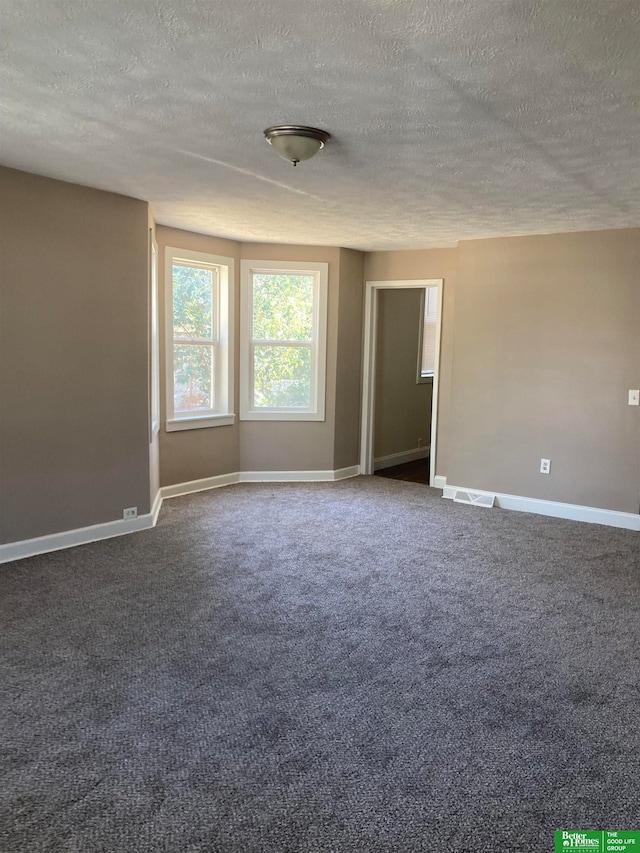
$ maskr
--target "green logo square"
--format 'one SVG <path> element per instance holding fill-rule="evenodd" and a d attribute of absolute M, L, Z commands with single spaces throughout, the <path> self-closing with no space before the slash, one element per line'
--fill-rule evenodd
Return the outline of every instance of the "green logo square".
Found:
<path fill-rule="evenodd" d="M 568 851 L 591 851 L 591 853 L 603 853 L 604 849 L 604 833 L 600 831 L 576 830 L 561 830 L 555 832 L 555 853 L 568 853 Z"/>
<path fill-rule="evenodd" d="M 604 832 L 604 838 L 603 853 L 635 853 L 640 853 L 640 831 L 618 831 L 608 830 Z"/>

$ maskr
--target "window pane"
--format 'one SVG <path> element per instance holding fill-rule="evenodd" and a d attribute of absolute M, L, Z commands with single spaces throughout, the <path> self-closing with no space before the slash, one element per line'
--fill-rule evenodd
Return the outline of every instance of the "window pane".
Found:
<path fill-rule="evenodd" d="M 174 338 L 213 339 L 213 270 L 195 267 L 173 264 L 173 290 Z"/>
<path fill-rule="evenodd" d="M 309 408 L 311 404 L 311 349 L 307 347 L 263 346 L 254 347 L 254 407 L 268 407 Z"/>
<path fill-rule="evenodd" d="M 174 350 L 174 410 L 178 412 L 208 410 L 213 409 L 213 346 L 185 346 L 175 345 Z"/>
<path fill-rule="evenodd" d="M 263 274 L 253 273 L 253 331 L 252 336 L 254 340 L 290 340 L 311 341 L 313 333 L 313 305 L 314 275 Z"/>
<path fill-rule="evenodd" d="M 427 287 L 425 295 L 425 310 L 423 332 L 423 341 L 421 371 L 422 376 L 433 375 L 435 368 L 436 332 L 438 287 Z"/>

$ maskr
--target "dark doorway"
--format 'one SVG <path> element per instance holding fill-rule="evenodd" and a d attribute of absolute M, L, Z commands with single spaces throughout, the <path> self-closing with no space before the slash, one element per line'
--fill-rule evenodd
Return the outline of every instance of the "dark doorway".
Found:
<path fill-rule="evenodd" d="M 430 462 L 429 457 L 424 458 L 397 465 L 392 467 L 381 469 L 375 472 L 376 476 L 386 477 L 387 478 L 429 485 L 430 469 Z"/>

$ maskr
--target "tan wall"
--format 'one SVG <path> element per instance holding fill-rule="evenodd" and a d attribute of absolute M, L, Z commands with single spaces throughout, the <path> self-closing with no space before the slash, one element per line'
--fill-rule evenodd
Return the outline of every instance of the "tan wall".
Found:
<path fill-rule="evenodd" d="M 249 260 L 328 262 L 327 368 L 325 422 L 261 421 L 245 421 L 240 423 L 240 471 L 332 470 L 334 459 L 334 435 L 338 323 L 340 250 L 336 248 L 307 246 L 287 246 L 271 244 L 241 243 L 241 258 Z"/>
<path fill-rule="evenodd" d="M 337 360 L 335 424 L 334 469 L 338 470 L 359 464 L 360 419 L 361 401 L 363 312 L 364 292 L 364 253 L 340 248 L 340 281 Z"/>
<path fill-rule="evenodd" d="M 416 383 L 423 289 L 381 289 L 378 296 L 378 314 L 374 432 L 374 455 L 376 459 L 405 451 L 414 450 L 419 446 L 427 447 L 430 442 L 432 383 Z"/>
<path fill-rule="evenodd" d="M 302 422 L 238 421 L 232 426 L 185 430 L 168 433 L 164 430 L 166 405 L 164 340 L 161 349 L 162 417 L 161 440 L 161 482 L 163 486 L 238 471 L 332 470 L 334 465 L 334 432 L 336 381 L 338 312 L 340 278 L 340 250 L 336 248 L 243 243 L 158 226 L 156 230 L 160 256 L 161 322 L 164 327 L 164 260 L 166 246 L 173 246 L 235 258 L 236 265 L 235 344 L 235 410 L 238 414 L 239 379 L 240 259 L 322 262 L 329 263 L 329 287 L 326 404 L 326 418 L 324 422 Z"/>
<path fill-rule="evenodd" d="M 0 169 L 2 208 L 2 256 L 0 296 L 0 454 L 1 542 L 16 541 L 122 518 L 123 508 L 136 506 L 141 514 L 149 511 L 148 363 L 147 359 L 148 281 L 148 206 L 144 202 L 12 170 Z"/>
<path fill-rule="evenodd" d="M 457 249 L 361 253 L 339 248 L 239 243 L 158 226 L 161 346 L 161 484 L 166 485 L 239 470 L 328 470 L 357 464 L 360 423 L 363 267 L 365 280 L 444 278 L 444 289 L 436 472 L 453 484 L 637 513 L 640 479 L 640 408 L 627 406 L 627 391 L 640 385 L 640 285 L 640 229 L 463 242 Z M 158 448 L 148 442 L 148 237 L 153 225 L 145 202 L 1 168 L 3 206 L 0 308 L 0 497 L 2 501 L 0 542 L 20 540 L 121 518 L 123 507 L 136 506 L 141 514 L 149 511 L 149 493 L 157 487 L 150 467 Z M 164 353 L 164 250 L 167 244 L 228 256 L 236 260 L 236 317 L 239 321 L 240 258 L 328 262 L 329 276 L 326 422 L 238 422 L 233 426 L 165 433 Z M 541 456 L 552 459 L 551 476 L 537 473 Z M 240 340 L 236 328 L 236 365 Z"/>
<path fill-rule="evenodd" d="M 627 406 L 627 391 L 640 385 L 640 228 L 617 231 L 581 233 L 462 242 L 459 247 L 451 410 L 447 427 L 450 455 L 445 473 L 450 484 L 623 511 L 638 512 L 640 481 L 640 408 Z M 539 474 L 540 457 L 552 459 L 551 475 Z"/>
<path fill-rule="evenodd" d="M 160 325 L 162 331 L 160 352 L 161 372 L 160 482 L 164 486 L 239 471 L 239 423 L 229 426 L 183 430 L 167 433 L 165 429 L 166 419 L 166 353 L 164 332 L 166 328 L 165 295 L 165 251 L 168 246 L 233 258 L 235 262 L 235 304 L 236 326 L 239 313 L 239 270 L 240 244 L 235 241 L 203 235 L 158 225 L 156 231 L 159 259 Z M 236 327 L 235 350 L 235 362 L 237 366 L 239 354 L 239 338 Z M 238 378 L 236 369 L 235 410 L 238 413 Z"/>
<path fill-rule="evenodd" d="M 449 465 L 450 447 L 448 426 L 450 406 L 455 316 L 457 257 L 457 248 L 406 251 L 374 252 L 365 255 L 365 281 L 385 281 L 434 278 L 444 279 L 440 363 L 440 381 L 438 399 L 436 465 L 436 474 L 445 476 Z"/>

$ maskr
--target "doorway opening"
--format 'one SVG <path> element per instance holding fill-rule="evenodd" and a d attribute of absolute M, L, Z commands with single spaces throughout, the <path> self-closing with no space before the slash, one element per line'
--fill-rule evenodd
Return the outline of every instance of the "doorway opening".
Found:
<path fill-rule="evenodd" d="M 366 282 L 365 308 L 362 415 L 360 473 L 371 474 L 402 466 L 390 474 L 397 474 L 397 478 L 435 485 L 439 368 L 443 279 L 426 279 L 372 282 Z M 383 411 L 377 403 L 384 403 Z"/>

